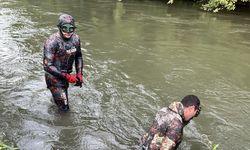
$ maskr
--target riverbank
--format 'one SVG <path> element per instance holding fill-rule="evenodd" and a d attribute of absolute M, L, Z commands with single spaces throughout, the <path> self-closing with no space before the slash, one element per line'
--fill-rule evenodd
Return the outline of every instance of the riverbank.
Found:
<path fill-rule="evenodd" d="M 206 11 L 219 12 L 217 11 L 225 10 L 229 11 L 238 10 L 238 8 L 243 9 L 241 8 L 248 9 L 250 8 L 250 0 L 233 0 L 235 1 L 229 0 L 201 0 L 203 1 L 198 0 L 195 0 L 191 1 L 185 1 L 188 2 L 194 3 L 200 6 L 200 8 Z M 168 4 L 172 4 L 176 2 L 173 0 L 166 0 Z"/>
<path fill-rule="evenodd" d="M 187 4 L 191 5 L 201 10 L 207 11 L 209 12 L 213 12 L 217 13 L 218 12 L 226 12 L 230 11 L 237 12 L 242 12 L 249 13 L 250 11 L 250 0 L 238 0 L 234 1 L 230 0 L 193 0 L 183 0 L 179 1 L 175 0 L 158 0 L 161 1 L 167 5 L 175 5 L 176 3 L 181 4 L 179 3 Z M 120 2 L 124 1 L 126 0 L 117 0 Z"/>

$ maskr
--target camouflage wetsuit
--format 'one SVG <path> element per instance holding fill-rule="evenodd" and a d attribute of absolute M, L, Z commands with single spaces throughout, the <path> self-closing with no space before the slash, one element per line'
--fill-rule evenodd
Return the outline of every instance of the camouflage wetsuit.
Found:
<path fill-rule="evenodd" d="M 155 119 L 152 126 L 150 127 L 148 131 L 142 138 L 142 149 L 145 150 L 171 150 L 176 149 L 181 141 L 181 140 L 183 133 L 183 128 L 187 123 L 182 119 L 183 113 L 184 108 L 181 102 L 173 102 L 169 107 L 165 107 L 160 110 L 156 115 Z"/>
<path fill-rule="evenodd" d="M 61 34 L 59 30 L 58 32 L 51 35 L 45 43 L 44 48 L 44 58 L 43 62 L 44 66 L 46 83 L 52 94 L 55 102 L 58 106 L 64 110 L 64 109 L 68 109 L 68 95 L 67 90 L 69 85 L 65 78 L 64 74 L 67 73 L 71 73 L 73 64 L 75 62 L 76 73 L 82 73 L 83 63 L 81 50 L 80 39 L 74 32 L 70 39 L 64 39 Z"/>

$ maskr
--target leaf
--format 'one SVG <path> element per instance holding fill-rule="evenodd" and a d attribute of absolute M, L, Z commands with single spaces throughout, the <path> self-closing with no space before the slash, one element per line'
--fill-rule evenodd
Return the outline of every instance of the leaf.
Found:
<path fill-rule="evenodd" d="M 213 144 L 212 149 L 213 150 L 217 150 L 217 147 L 220 145 L 218 144 Z"/>

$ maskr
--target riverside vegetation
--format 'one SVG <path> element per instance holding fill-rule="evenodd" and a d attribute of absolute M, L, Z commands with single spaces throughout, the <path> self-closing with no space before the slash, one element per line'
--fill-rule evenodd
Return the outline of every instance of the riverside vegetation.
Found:
<path fill-rule="evenodd" d="M 229 11 L 237 9 L 235 8 L 237 7 L 241 7 L 250 8 L 250 0 L 193 0 L 191 1 L 195 1 L 194 2 L 199 4 L 203 10 L 217 12 L 220 10 L 229 10 Z M 174 0 L 168 0 L 168 4 L 170 4 L 174 3 Z"/>

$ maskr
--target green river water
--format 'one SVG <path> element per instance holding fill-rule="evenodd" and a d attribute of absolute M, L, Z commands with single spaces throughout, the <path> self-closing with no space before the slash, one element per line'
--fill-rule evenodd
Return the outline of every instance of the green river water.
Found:
<path fill-rule="evenodd" d="M 127 1 L 119 2 L 115 0 L 41 0 L 0 0 L 0 94 L 0 140 L 8 144 L 24 150 L 48 150 L 52 149 L 67 150 L 88 150 L 103 149 L 107 150 L 138 149 L 138 140 L 147 129 L 158 110 L 174 101 L 179 100 L 187 94 L 196 94 L 200 99 L 203 107 L 200 117 L 196 118 L 185 128 L 183 141 L 178 150 L 210 150 L 212 144 L 219 144 L 219 150 L 250 150 L 249 136 L 250 91 L 250 15 L 246 12 L 224 13 L 210 13 L 202 11 L 187 4 L 176 4 L 168 7 L 163 1 Z M 85 84 L 81 89 L 72 85 L 69 89 L 69 101 L 71 109 L 68 113 L 59 113 L 52 101 L 51 94 L 46 88 L 42 64 L 43 48 L 43 43 L 49 35 L 57 31 L 57 19 L 61 13 L 68 13 L 75 17 L 77 24 L 77 33 L 81 38 L 83 46 L 82 50 L 85 65 L 84 70 Z"/>

